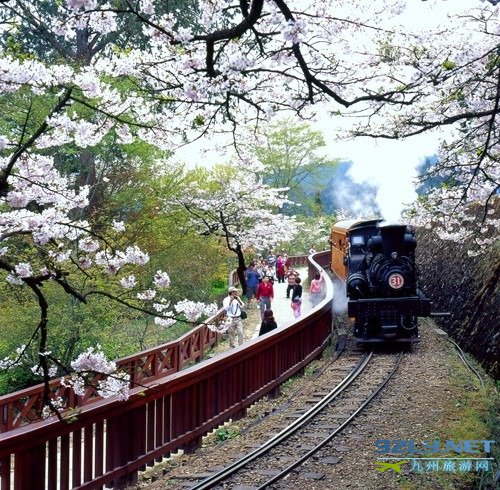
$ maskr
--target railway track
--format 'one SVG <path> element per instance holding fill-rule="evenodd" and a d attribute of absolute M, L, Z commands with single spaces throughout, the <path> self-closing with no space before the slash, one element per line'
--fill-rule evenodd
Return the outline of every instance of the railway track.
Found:
<path fill-rule="evenodd" d="M 279 432 L 234 462 L 190 487 L 198 490 L 212 488 L 248 488 L 259 489 L 271 486 L 275 488 L 298 488 L 310 484 L 310 479 L 321 478 L 322 461 L 331 461 L 332 443 L 337 435 L 349 426 L 352 422 L 383 389 L 394 374 L 402 359 L 402 353 L 395 357 L 394 354 L 375 354 L 371 352 L 362 356 L 351 353 L 344 361 L 343 366 L 336 366 L 338 382 L 327 384 L 335 387 L 326 393 L 317 391 L 309 396 L 308 405 L 297 408 L 287 416 L 291 421 Z M 341 370 L 346 368 L 346 362 L 354 365 L 347 375 L 340 377 Z M 307 483 L 300 475 L 306 475 L 308 479 Z"/>

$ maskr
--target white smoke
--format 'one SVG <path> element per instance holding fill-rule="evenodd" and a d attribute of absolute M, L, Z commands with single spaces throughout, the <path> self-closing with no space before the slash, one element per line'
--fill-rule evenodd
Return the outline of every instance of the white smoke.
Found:
<path fill-rule="evenodd" d="M 376 188 L 376 202 L 384 219 L 391 222 L 396 222 L 400 220 L 402 211 L 407 208 L 418 197 L 415 191 L 417 172 L 417 167 L 423 163 L 425 158 L 435 154 L 438 147 L 438 134 L 432 133 L 419 135 L 399 141 L 386 139 L 379 139 L 360 137 L 350 141 L 342 141 L 326 139 L 326 135 L 335 133 L 334 127 L 345 129 L 346 121 L 341 119 L 328 117 L 323 113 L 315 122 L 314 127 L 325 134 L 326 144 L 325 154 L 334 159 L 353 162 L 348 174 L 356 184 L 369 185 Z M 343 197 L 343 208 L 351 211 L 354 217 L 369 217 L 373 215 L 373 209 L 364 201 L 362 195 L 348 195 Z M 344 192 L 342 188 L 330 190 L 334 192 Z"/>
<path fill-rule="evenodd" d="M 385 221 L 396 222 L 400 220 L 401 214 L 416 198 L 415 186 L 417 174 L 417 167 L 423 163 L 426 157 L 435 154 L 437 147 L 436 137 L 425 137 L 417 137 L 401 141 L 384 140 L 380 141 L 365 138 L 353 148 L 349 149 L 350 159 L 354 162 L 349 173 L 355 182 L 361 183 L 365 182 L 377 187 L 376 200 Z"/>
<path fill-rule="evenodd" d="M 350 217 L 369 217 L 377 214 L 376 204 L 373 199 L 373 188 L 369 188 L 362 184 L 358 186 L 359 182 L 353 182 L 354 178 L 351 180 L 343 177 L 336 178 L 330 191 L 333 196 L 333 202 L 338 206 L 341 202 L 341 209 L 347 213 Z M 350 169 L 347 173 L 350 174 Z"/>
<path fill-rule="evenodd" d="M 346 287 L 344 283 L 337 279 L 333 279 L 333 300 L 332 307 L 334 314 L 345 314 L 347 311 L 347 304 Z"/>

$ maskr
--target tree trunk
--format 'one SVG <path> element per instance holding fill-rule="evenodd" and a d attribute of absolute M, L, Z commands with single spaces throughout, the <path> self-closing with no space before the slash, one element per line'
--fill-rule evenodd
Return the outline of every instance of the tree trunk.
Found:
<path fill-rule="evenodd" d="M 240 245 L 238 244 L 236 248 L 236 253 L 238 258 L 238 262 L 237 273 L 242 289 L 242 295 L 246 295 L 247 286 L 246 283 L 245 273 L 246 267 L 244 255 Z"/>
<path fill-rule="evenodd" d="M 78 179 L 78 183 L 83 186 L 86 185 L 90 187 L 89 198 L 89 203 L 86 212 L 87 216 L 92 215 L 99 207 L 101 199 L 100 200 L 99 190 L 97 182 L 96 167 L 95 163 L 96 159 L 94 154 L 87 150 L 82 150 L 79 157 L 80 163 L 80 174 Z"/>
<path fill-rule="evenodd" d="M 79 157 L 80 163 L 79 177 L 78 181 L 80 185 L 88 185 L 90 189 L 89 196 L 89 204 L 86 210 L 87 217 L 91 216 L 99 206 L 100 202 L 99 190 L 98 190 L 96 174 L 96 162 L 95 153 L 91 150 L 81 150 Z M 89 32 L 87 28 L 77 30 L 76 37 L 76 47 L 75 58 L 78 63 L 84 66 L 89 66 L 92 58 L 92 51 L 89 42 Z"/>

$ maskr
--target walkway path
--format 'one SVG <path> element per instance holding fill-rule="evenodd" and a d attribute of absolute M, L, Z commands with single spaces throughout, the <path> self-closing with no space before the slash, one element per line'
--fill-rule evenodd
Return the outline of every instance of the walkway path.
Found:
<path fill-rule="evenodd" d="M 293 313 L 291 306 L 291 300 L 286 298 L 287 283 L 282 283 L 274 282 L 274 299 L 271 305 L 278 327 L 295 319 Z M 247 309 L 248 317 L 244 322 L 245 340 L 249 340 L 257 337 L 259 332 L 261 323 L 260 312 L 255 303 L 254 298 L 252 307 Z M 296 270 L 299 274 L 303 288 L 302 301 L 302 313 L 308 311 L 311 307 L 308 290 L 309 286 L 307 275 L 308 273 L 307 268 L 297 268 Z"/>
<path fill-rule="evenodd" d="M 291 306 L 291 299 L 286 298 L 287 283 L 280 283 L 274 282 L 274 299 L 271 305 L 278 327 L 295 320 Z M 250 309 L 245 310 L 248 315 L 247 319 L 243 320 L 244 332 L 244 340 L 247 342 L 258 337 L 261 323 L 260 311 L 256 305 L 255 299 L 253 299 L 253 303 Z M 295 268 L 302 280 L 303 291 L 302 298 L 302 315 L 311 309 L 309 294 L 308 290 L 309 286 L 307 268 Z M 224 335 L 219 343 L 207 354 L 208 358 L 212 358 L 218 354 L 226 351 L 229 349 L 227 335 Z"/>

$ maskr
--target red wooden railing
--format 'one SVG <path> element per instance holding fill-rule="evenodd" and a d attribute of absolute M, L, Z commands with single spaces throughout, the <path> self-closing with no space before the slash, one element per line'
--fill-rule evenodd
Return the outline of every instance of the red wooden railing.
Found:
<path fill-rule="evenodd" d="M 138 472 L 179 448 L 192 449 L 200 444 L 202 436 L 226 421 L 242 417 L 248 407 L 258 399 L 274 390 L 283 382 L 321 354 L 331 334 L 331 303 L 334 289 L 328 280 L 325 299 L 309 314 L 261 338 L 256 339 L 228 352 L 171 375 L 165 363 L 143 353 L 126 358 L 128 363 L 138 359 L 151 375 L 141 377 L 144 386 L 132 388 L 129 400 L 121 402 L 110 399 L 96 399 L 91 403 L 85 403 L 76 409 L 71 423 L 64 424 L 55 419 L 35 422 L 14 428 L 0 435 L 0 489 L 35 489 L 100 488 L 104 486 L 119 488 L 135 483 Z M 189 354 L 189 349 L 184 348 L 179 351 L 180 357 Z M 164 366 L 155 371 L 151 366 Z M 313 257 L 319 262 L 320 253 Z"/>
<path fill-rule="evenodd" d="M 191 330 L 176 340 L 115 361 L 120 369 L 130 374 L 130 384 L 131 388 L 145 384 L 154 380 L 177 372 L 202 359 L 206 351 L 214 347 L 220 338 L 220 334 L 209 328 L 208 324 L 217 324 L 225 317 L 221 309 L 214 316 L 207 319 L 205 323 Z M 43 407 L 44 385 L 40 384 L 0 397 L 0 434 L 39 419 L 39 415 Z M 83 396 L 76 396 L 72 390 L 61 385 L 60 379 L 53 379 L 50 384 L 51 396 L 54 400 L 59 397 L 65 401 L 65 405 L 72 408 L 81 406 L 95 401 L 99 398 L 94 388 L 89 387 Z M 308 257 L 296 256 L 291 258 L 293 265 L 305 265 Z M 95 387 L 102 376 L 98 374 L 90 384 Z M 237 281 L 237 276 L 234 272 L 232 281 Z"/>
<path fill-rule="evenodd" d="M 206 324 L 202 324 L 183 335 L 175 341 L 167 343 L 161 345 L 118 360 L 117 364 L 120 369 L 125 371 L 130 375 L 131 387 L 135 387 L 179 371 L 195 362 L 200 361 L 206 351 L 217 344 L 220 334 L 210 329 Z M 11 394 L 0 396 L 0 433 L 5 432 L 31 422 L 37 418 L 43 405 L 44 384 L 39 384 Z M 89 387 L 83 396 L 75 396 L 72 390 L 61 385 L 60 378 L 50 381 L 51 397 L 55 400 L 58 396 L 65 400 L 68 407 L 78 407 L 94 401 L 98 398 L 94 388 Z M 220 310 L 216 315 L 208 319 L 206 323 L 218 323 L 224 314 Z M 92 385 L 96 386 L 101 375 L 97 375 L 93 380 Z"/>
<path fill-rule="evenodd" d="M 118 360 L 117 364 L 120 369 L 126 371 L 130 376 L 130 387 L 132 388 L 179 371 L 195 362 L 199 362 L 207 350 L 213 348 L 220 338 L 220 334 L 208 327 L 209 323 L 218 325 L 224 316 L 221 309 L 214 316 L 207 319 L 205 323 L 191 330 L 178 339 Z M 6 432 L 12 429 L 38 420 L 43 405 L 44 385 L 40 384 L 0 397 L 0 433 Z M 72 390 L 61 385 L 60 379 L 56 379 L 50 382 L 51 397 L 55 399 L 59 397 L 66 402 L 67 407 L 78 407 L 94 401 L 99 398 L 94 388 L 89 387 L 83 396 L 76 396 Z M 291 257 L 293 265 L 306 265 L 307 257 L 297 256 Z M 97 375 L 91 382 L 91 386 L 96 386 L 102 375 Z M 232 280 L 236 283 L 238 277 L 234 272 Z"/>

